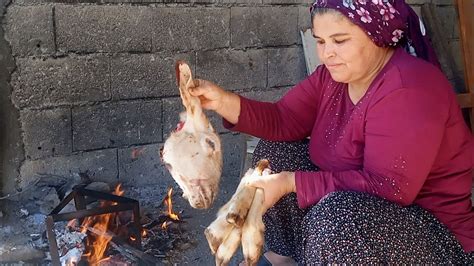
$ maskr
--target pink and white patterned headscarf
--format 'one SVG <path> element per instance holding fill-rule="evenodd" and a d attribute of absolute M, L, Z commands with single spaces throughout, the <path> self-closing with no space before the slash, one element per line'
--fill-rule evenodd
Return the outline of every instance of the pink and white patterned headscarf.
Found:
<path fill-rule="evenodd" d="M 424 59 L 439 67 L 439 62 L 427 36 L 422 22 L 412 8 L 402 0 L 316 0 L 311 7 L 310 12 L 318 8 L 328 8 L 337 10 L 366 32 L 369 37 L 377 46 L 386 47 L 404 46 L 407 51 L 411 54 Z"/>

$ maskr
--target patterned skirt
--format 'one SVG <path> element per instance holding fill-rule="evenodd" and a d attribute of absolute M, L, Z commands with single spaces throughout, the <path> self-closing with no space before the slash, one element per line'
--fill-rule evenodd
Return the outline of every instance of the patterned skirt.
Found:
<path fill-rule="evenodd" d="M 340 192 L 329 193 L 318 203 L 307 209 L 300 209 L 297 204 L 295 192 L 284 197 L 264 215 L 266 250 L 270 250 L 278 254 L 291 257 L 300 264 L 308 265 L 334 263 L 365 264 L 369 263 L 396 264 L 474 264 L 474 253 L 466 254 L 459 243 L 443 224 L 427 211 L 415 205 L 404 207 L 372 195 L 359 192 Z M 309 159 L 307 140 L 296 142 L 271 142 L 261 140 L 255 149 L 252 166 L 261 159 L 268 159 L 273 172 L 290 171 L 317 171 L 318 169 Z"/>

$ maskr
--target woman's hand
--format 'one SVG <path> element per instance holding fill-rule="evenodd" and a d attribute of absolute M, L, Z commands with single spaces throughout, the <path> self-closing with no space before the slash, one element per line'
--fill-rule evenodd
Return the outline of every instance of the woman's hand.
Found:
<path fill-rule="evenodd" d="M 236 124 L 238 121 L 238 117 L 240 113 L 240 100 L 239 96 L 231 92 L 226 91 L 219 86 L 209 81 L 200 79 L 194 79 L 194 87 L 190 87 L 190 94 L 199 98 L 201 102 L 201 106 L 205 109 L 212 110 L 216 112 L 231 123 Z"/>
<path fill-rule="evenodd" d="M 280 173 L 257 177 L 250 180 L 245 184 L 247 185 L 263 189 L 265 197 L 264 206 L 265 211 L 271 207 L 279 200 L 284 196 L 292 192 L 296 192 L 295 177 L 294 172 L 280 172 Z"/>

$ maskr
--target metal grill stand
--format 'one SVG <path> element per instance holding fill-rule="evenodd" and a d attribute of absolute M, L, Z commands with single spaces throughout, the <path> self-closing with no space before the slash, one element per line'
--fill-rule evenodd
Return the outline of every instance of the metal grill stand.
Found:
<path fill-rule="evenodd" d="M 46 217 L 47 234 L 49 243 L 52 262 L 53 265 L 60 265 L 60 260 L 56 236 L 54 229 L 54 223 L 60 221 L 69 221 L 75 219 L 79 219 L 80 223 L 86 217 L 112 213 L 126 211 L 132 211 L 133 213 L 132 219 L 133 227 L 128 234 L 133 238 L 132 245 L 141 250 L 141 230 L 139 204 L 137 200 L 102 192 L 95 191 L 82 188 L 76 188 L 60 202 L 60 204 Z M 104 206 L 95 208 L 87 209 L 85 196 L 95 199 L 117 203 L 114 205 Z M 60 212 L 73 198 L 77 210 L 73 212 L 61 213 Z"/>

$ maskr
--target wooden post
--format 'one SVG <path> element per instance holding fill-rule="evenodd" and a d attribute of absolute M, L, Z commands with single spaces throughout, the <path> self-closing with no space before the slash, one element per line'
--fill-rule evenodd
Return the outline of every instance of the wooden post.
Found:
<path fill-rule="evenodd" d="M 474 134 L 474 16 L 473 18 L 474 10 L 474 0 L 456 0 L 456 2 L 459 18 L 459 26 L 462 50 L 463 51 L 464 69 L 465 84 L 466 88 L 466 93 L 458 95 L 458 100 L 462 108 L 469 108 L 471 129 Z"/>

